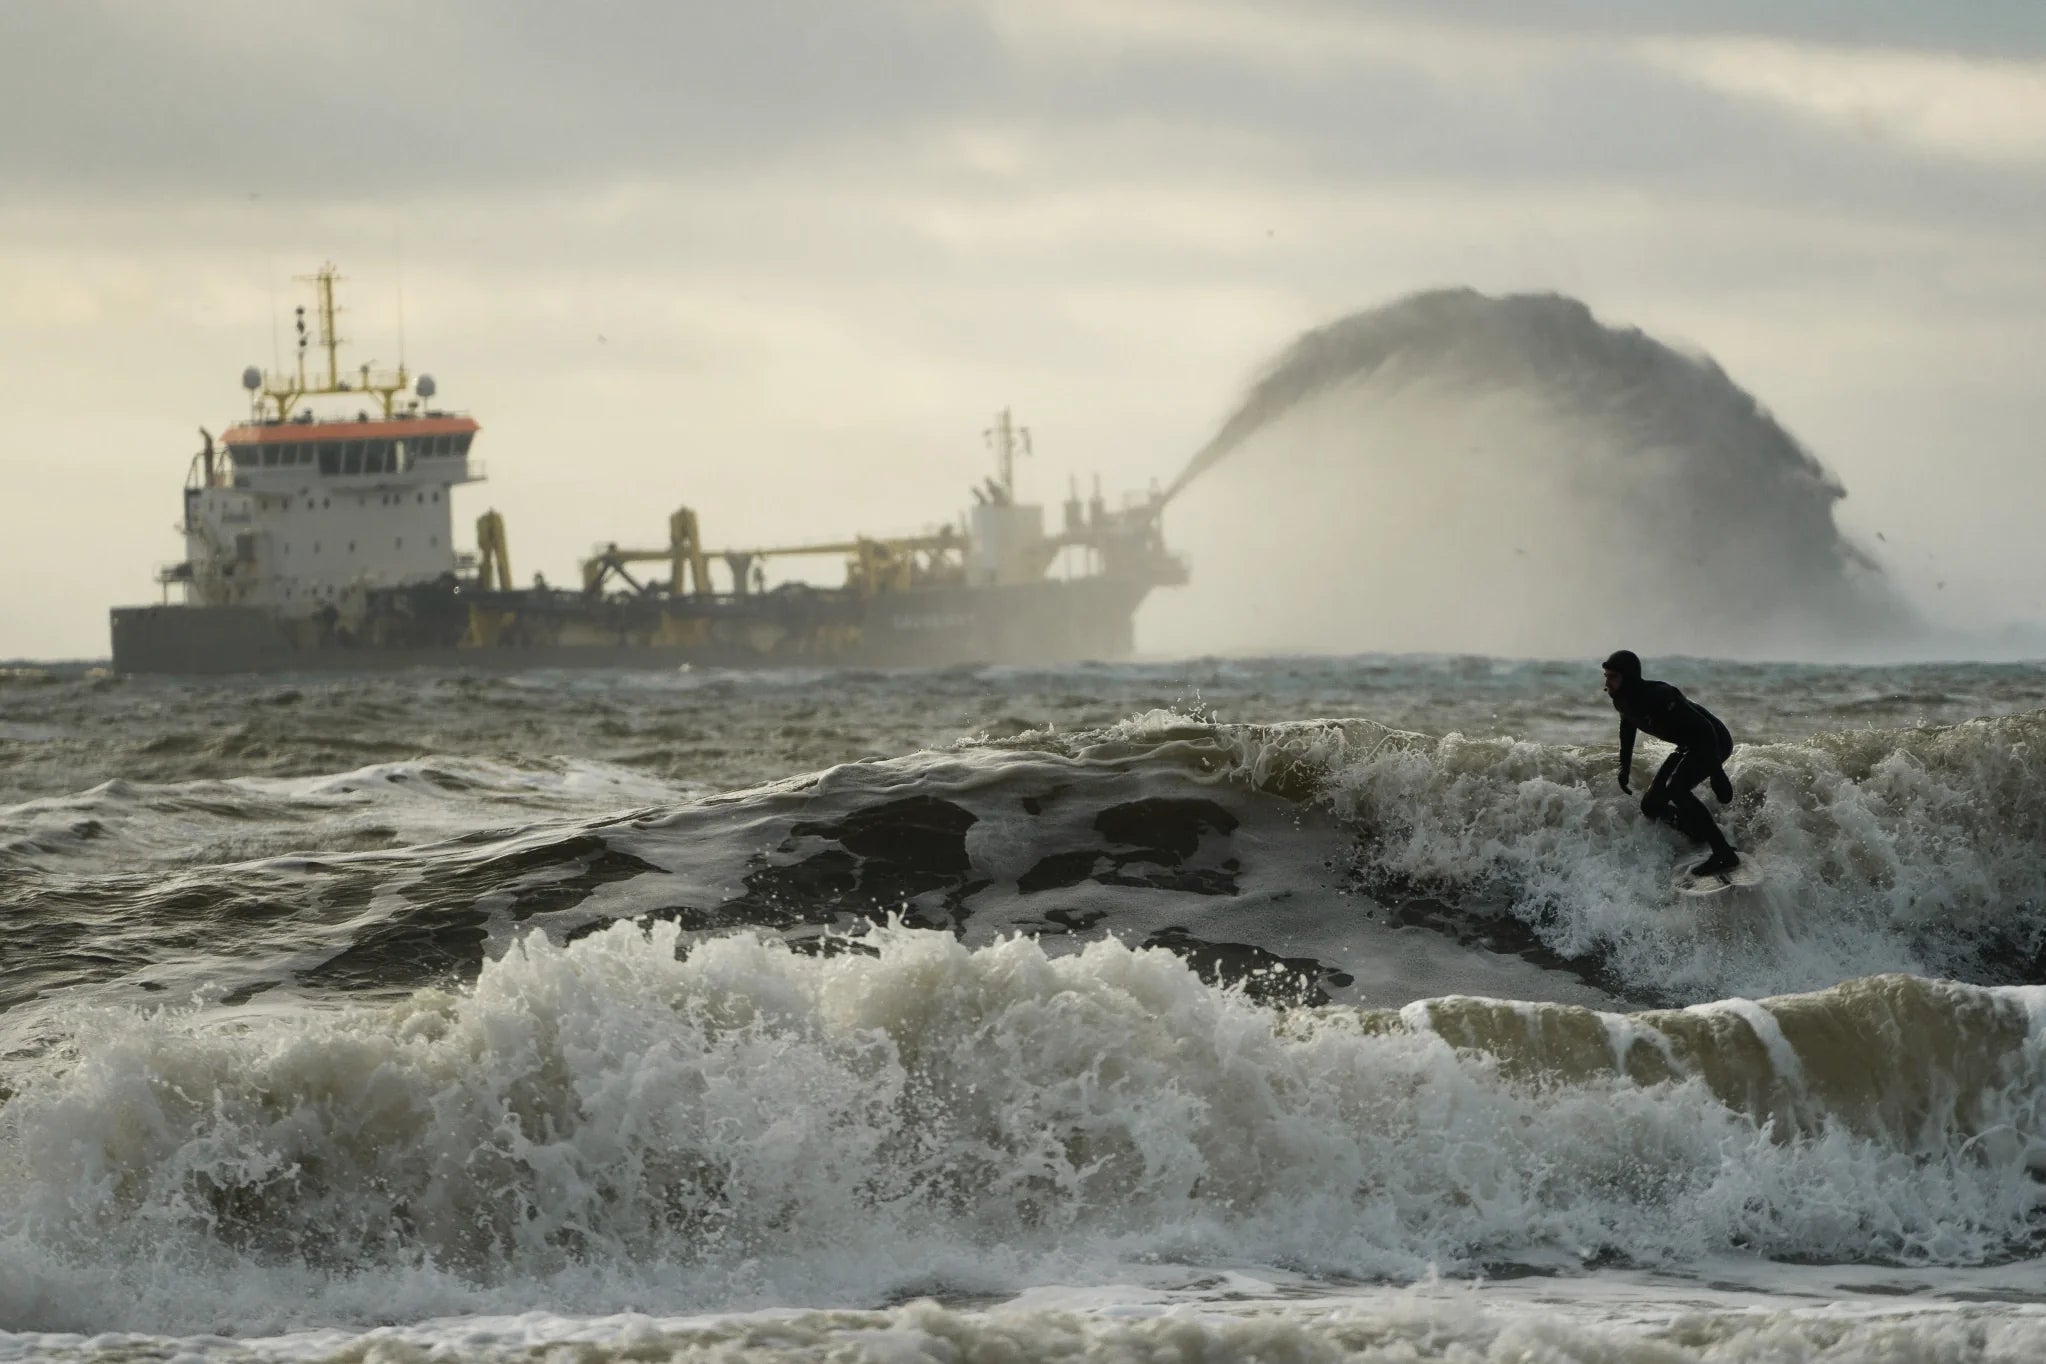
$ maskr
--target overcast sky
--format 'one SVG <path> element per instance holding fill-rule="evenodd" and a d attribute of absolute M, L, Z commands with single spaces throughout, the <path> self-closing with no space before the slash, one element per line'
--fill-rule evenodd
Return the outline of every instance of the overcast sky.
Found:
<path fill-rule="evenodd" d="M 593 542 L 662 542 L 670 509 L 695 506 L 713 545 L 914 529 L 954 517 L 986 466 L 979 432 L 1007 404 L 1037 435 L 1025 491 L 1056 502 L 1073 473 L 1120 487 L 1170 480 L 1268 359 L 1303 329 L 1424 287 L 1565 291 L 1613 321 L 1713 355 L 1841 477 L 1844 525 L 1878 545 L 1911 596 L 1959 621 L 2046 619 L 2046 5 L 2034 0 L 1364 4 L 1319 0 L 768 0 L 599 4 L 0 1 L 0 463 L 0 657 L 104 656 L 107 606 L 155 599 L 154 569 L 180 557 L 178 492 L 201 425 L 217 431 L 242 414 L 241 368 L 273 364 L 303 276 L 329 259 L 343 269 L 349 355 L 385 366 L 402 357 L 480 421 L 488 482 L 459 495 L 459 539 L 486 506 L 506 514 L 516 571 L 566 582 Z M 1200 653 L 1198 614 L 1180 605 L 1139 619 L 1145 650 Z"/>

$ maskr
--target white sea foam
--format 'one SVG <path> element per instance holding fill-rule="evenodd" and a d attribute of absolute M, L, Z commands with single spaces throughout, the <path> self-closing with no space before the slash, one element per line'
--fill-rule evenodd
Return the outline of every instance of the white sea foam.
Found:
<path fill-rule="evenodd" d="M 678 961 L 673 929 L 620 926 L 561 948 L 531 937 L 460 994 L 422 993 L 400 1006 L 235 1026 L 204 1015 L 80 1019 L 75 1064 L 27 1082 L 0 1113 L 0 1324 L 16 1329 L 262 1330 L 511 1310 L 545 1300 L 573 1313 L 883 1302 L 918 1287 L 998 1294 L 1045 1282 L 1112 1282 L 1149 1263 L 1280 1266 L 1319 1280 L 1607 1260 L 1679 1267 L 1724 1252 L 1926 1264 L 1972 1264 L 2025 1245 L 2040 1212 L 2024 1163 L 2042 1128 L 2034 993 L 1939 988 L 1925 1008 L 1955 1012 L 1956 1084 L 1974 1088 L 1939 1120 L 1885 1125 L 1859 1107 L 1774 1123 L 1768 1051 L 1741 1020 L 1676 1039 L 1691 1070 L 1658 1077 L 1548 1064 L 1538 1046 L 1581 1030 L 1608 1057 L 1608 1024 L 1584 1010 L 1518 1020 L 1494 1045 L 1454 1041 L 1455 1001 L 1400 1019 L 1337 1009 L 1276 1014 L 1198 980 L 1177 957 L 1103 942 L 1059 958 L 1022 939 L 971 950 L 949 935 L 885 929 L 842 955 L 818 957 L 746 935 L 708 942 Z"/>

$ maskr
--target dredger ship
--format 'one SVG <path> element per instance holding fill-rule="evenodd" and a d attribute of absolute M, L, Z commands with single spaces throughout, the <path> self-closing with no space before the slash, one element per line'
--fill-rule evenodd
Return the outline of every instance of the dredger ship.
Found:
<path fill-rule="evenodd" d="M 455 547 L 452 491 L 485 477 L 473 455 L 479 422 L 438 406 L 431 375 L 341 368 L 333 266 L 313 275 L 314 315 L 297 309 L 297 367 L 289 373 L 245 370 L 250 415 L 193 456 L 183 492 L 184 558 L 158 572 L 164 603 L 112 610 L 112 661 L 117 672 L 186 674 L 383 669 L 414 667 L 928 666 L 1122 658 L 1132 650 L 1134 612 L 1152 589 L 1187 582 L 1187 565 L 1164 545 L 1157 492 L 1109 508 L 1101 496 L 1066 499 L 1059 528 L 1047 530 L 1044 506 L 1017 500 L 1014 467 L 1029 438 L 1004 410 L 986 435 L 996 464 L 960 520 L 919 535 L 719 549 L 706 547 L 695 511 L 681 506 L 668 519 L 666 544 L 652 549 L 605 544 L 582 563 L 578 587 L 514 586 L 506 522 L 493 510 L 478 518 L 473 552 Z M 843 583 L 819 586 L 789 572 L 817 559 L 843 561 Z"/>

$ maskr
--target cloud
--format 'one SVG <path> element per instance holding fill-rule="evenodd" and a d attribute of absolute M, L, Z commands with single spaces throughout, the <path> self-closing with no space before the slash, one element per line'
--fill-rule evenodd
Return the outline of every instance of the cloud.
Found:
<path fill-rule="evenodd" d="M 1971 0 L 1966 4 L 1940 5 L 1918 0 L 1715 0 L 1710 5 L 1691 0 L 1376 0 L 1361 7 L 1373 13 L 1399 15 L 1480 32 L 1525 38 L 1754 37 L 1800 42 L 1980 56 L 2046 56 L 2046 11 L 2032 0 Z M 1339 13 L 1360 9 L 1352 0 L 1290 0 L 1297 7 Z"/>
<path fill-rule="evenodd" d="M 1650 61 L 1717 91 L 1770 104 L 1858 137 L 1887 141 L 1908 150 L 2014 167 L 2046 164 L 2046 61 L 1993 60 L 1947 54 L 1823 47 L 1756 38 L 1649 40 L 1637 48 Z"/>
<path fill-rule="evenodd" d="M 195 194 L 290 193 L 332 200 L 416 194 L 463 186 L 558 182 L 730 167 L 930 118 L 967 99 L 989 79 L 995 54 L 977 15 L 919 0 L 755 0 L 567 6 L 530 0 L 458 0 L 422 7 L 381 0 L 335 7 L 276 0 L 180 0 L 149 6 L 82 2 L 11 9 L 0 55 L 0 119 L 17 134 L 0 142 L 0 172 L 17 191 Z"/>
<path fill-rule="evenodd" d="M 16 195 L 202 198 L 265 193 L 336 203 L 639 180 L 728 180 L 790 157 L 810 165 L 834 155 L 891 173 L 895 154 L 939 134 L 977 145 L 991 174 L 1018 127 L 1077 130 L 1128 146 L 1147 128 L 1179 166 L 1249 158 L 1353 173 L 1660 174 L 1795 165 L 1782 179 L 1839 180 L 1820 153 L 1753 155 L 1782 133 L 1766 114 L 1839 110 L 1834 125 L 1917 128 L 1911 147 L 2037 147 L 2034 74 L 2020 62 L 1977 69 L 1957 58 L 1902 49 L 1870 57 L 1768 39 L 1645 24 L 1643 6 L 1342 5 L 1224 0 L 985 0 L 977 5 L 918 0 L 613 3 L 591 7 L 453 0 L 422 8 L 381 0 L 335 8 L 276 0 L 180 0 L 144 7 L 83 1 L 14 10 L 0 55 L 0 118 L 18 134 L 0 143 L 0 172 Z M 2023 98 L 1999 114 L 2006 87 Z"/>

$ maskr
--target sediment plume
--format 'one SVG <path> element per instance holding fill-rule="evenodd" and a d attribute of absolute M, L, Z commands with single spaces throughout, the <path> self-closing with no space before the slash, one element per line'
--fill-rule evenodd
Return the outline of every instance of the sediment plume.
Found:
<path fill-rule="evenodd" d="M 1732 656 L 1826 657 L 1876 652 L 1917 625 L 1875 562 L 1834 521 L 1845 488 L 1790 432 L 1707 356 L 1683 353 L 1638 329 L 1601 323 L 1584 303 L 1552 293 L 1493 297 L 1462 288 L 1417 294 L 1310 330 L 1284 349 L 1172 485 L 1176 537 L 1198 548 L 1199 579 L 1165 624 L 1210 649 L 1420 649 L 1558 655 L 1614 647 Z"/>

